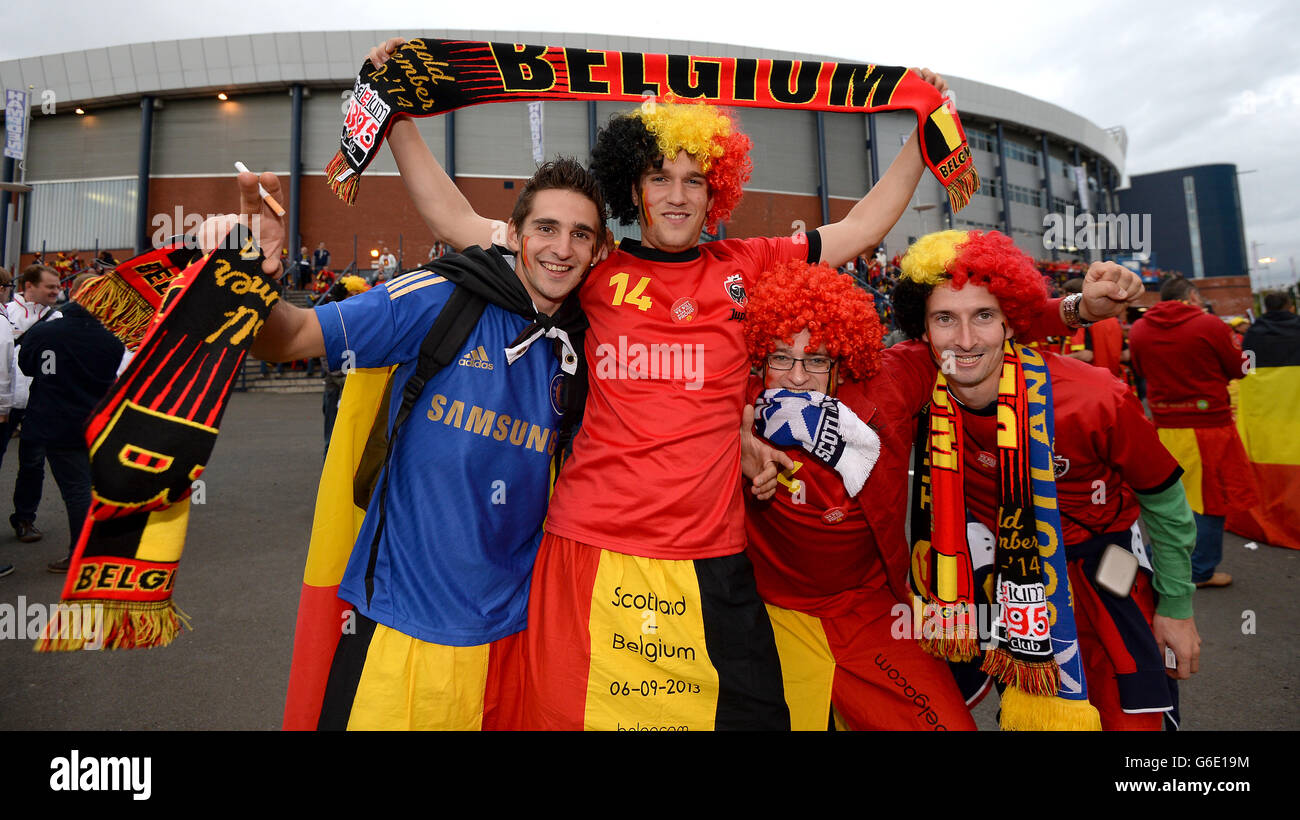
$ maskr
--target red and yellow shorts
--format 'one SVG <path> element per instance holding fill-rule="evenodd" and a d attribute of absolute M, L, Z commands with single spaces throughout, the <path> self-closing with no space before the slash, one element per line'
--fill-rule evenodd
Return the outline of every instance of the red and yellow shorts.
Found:
<path fill-rule="evenodd" d="M 976 726 L 946 663 L 922 651 L 918 641 L 905 637 L 895 637 L 895 599 L 883 588 L 848 614 L 832 617 L 820 617 L 768 605 L 781 663 L 786 697 L 794 730 L 826 730 L 832 705 L 836 716 L 836 728 L 855 730 L 976 730 Z M 906 623 L 911 623 L 912 613 L 900 603 Z"/>
<path fill-rule="evenodd" d="M 790 725 L 771 625 L 757 593 L 750 560 L 743 554 L 698 560 L 651 559 L 613 552 L 547 533 L 542 541 L 533 574 L 527 631 L 524 727 L 541 729 L 663 731 L 727 729 L 788 729 Z"/>
<path fill-rule="evenodd" d="M 522 632 L 487 644 L 467 647 L 448 646 L 424 642 L 371 620 L 353 611 L 355 629 L 346 631 L 340 640 L 331 665 L 320 714 L 318 730 L 453 730 L 510 729 L 518 727 L 522 663 Z"/>

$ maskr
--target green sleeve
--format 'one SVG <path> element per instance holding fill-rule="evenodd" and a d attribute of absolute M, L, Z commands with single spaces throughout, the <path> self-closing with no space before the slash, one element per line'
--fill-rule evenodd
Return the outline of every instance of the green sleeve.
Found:
<path fill-rule="evenodd" d="M 1196 542 L 1196 525 L 1181 482 L 1177 480 L 1167 489 L 1152 493 L 1136 493 L 1146 528 L 1152 540 L 1153 585 L 1159 596 L 1157 614 L 1171 618 L 1183 619 L 1193 617 L 1192 596 L 1196 588 L 1191 580 L 1191 554 Z"/>

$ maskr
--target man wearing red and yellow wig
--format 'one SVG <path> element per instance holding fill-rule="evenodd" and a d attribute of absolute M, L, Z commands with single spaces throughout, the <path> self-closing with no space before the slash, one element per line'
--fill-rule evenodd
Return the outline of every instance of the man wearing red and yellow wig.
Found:
<path fill-rule="evenodd" d="M 1003 724 L 1019 728 L 1087 727 L 1088 703 L 1099 710 L 1101 728 L 1156 729 L 1177 703 L 1171 679 L 1197 672 L 1200 642 L 1192 617 L 1189 553 L 1196 533 L 1179 478 L 1182 472 L 1123 385 L 1099 369 L 1046 352 L 1040 354 L 1013 343 L 1048 298 L 1041 276 L 1007 236 L 997 233 L 945 231 L 918 239 L 904 258 L 894 301 L 899 324 L 912 341 L 903 345 L 931 356 L 943 366 L 919 426 L 912 520 L 913 579 L 922 598 L 957 611 L 997 603 L 991 639 L 949 627 L 929 647 L 953 661 L 982 661 L 980 672 L 1004 683 Z M 1133 528 L 1140 509 L 1154 543 L 1150 558 Z M 1177 666 L 1166 674 L 1165 649 L 1173 652 Z M 1063 542 L 1066 562 L 1062 573 L 1057 545 Z"/>

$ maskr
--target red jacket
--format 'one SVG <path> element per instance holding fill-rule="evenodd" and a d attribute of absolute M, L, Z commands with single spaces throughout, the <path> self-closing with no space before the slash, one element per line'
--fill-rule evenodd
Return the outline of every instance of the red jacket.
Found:
<path fill-rule="evenodd" d="M 1201 428 L 1227 426 L 1233 423 L 1227 389 L 1228 382 L 1243 377 L 1247 360 L 1242 352 L 1239 341 L 1226 323 L 1194 306 L 1181 302 L 1167 301 L 1156 304 L 1130 330 L 1130 351 L 1132 365 L 1137 373 L 1147 380 L 1147 398 L 1156 426 L 1170 428 Z"/>

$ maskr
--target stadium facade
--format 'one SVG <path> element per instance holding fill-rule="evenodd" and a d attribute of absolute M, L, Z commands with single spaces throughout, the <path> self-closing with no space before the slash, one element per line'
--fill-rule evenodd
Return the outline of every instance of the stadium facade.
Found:
<path fill-rule="evenodd" d="M 345 206 L 324 186 L 323 169 L 336 150 L 352 79 L 366 51 L 392 31 L 283 33 L 150 42 L 0 62 L 0 85 L 28 91 L 30 107 L 25 170 L 5 160 L 5 180 L 25 180 L 31 192 L 3 196 L 15 202 L 3 252 L 8 265 L 39 252 L 111 250 L 120 258 L 236 205 L 231 177 L 235 160 L 289 179 L 295 166 L 301 171 L 290 212 L 302 246 L 326 242 L 337 270 L 353 261 L 368 268 L 373 253 L 389 246 L 407 268 L 426 260 L 433 239 L 410 205 L 390 153 L 384 150 L 363 179 L 356 206 Z M 968 206 L 954 215 L 939 184 L 926 173 L 904 216 L 883 244 L 890 257 L 919 235 L 946 227 L 1000 229 L 1036 258 L 1093 259 L 1124 252 L 1071 241 L 1044 244 L 1049 214 L 1107 213 L 1117 210 L 1126 148 L 1122 129 L 1103 129 L 1066 109 L 1002 88 L 948 75 L 983 184 Z M 742 203 L 723 230 L 727 236 L 776 235 L 840 219 L 886 170 L 916 122 L 907 112 L 867 115 L 743 109 L 738 116 L 754 142 L 754 173 Z M 534 165 L 528 106 L 520 103 L 484 105 L 418 121 L 424 137 L 477 210 L 503 219 Z M 427 36 L 542 44 L 577 48 L 736 57 L 804 58 L 808 56 L 696 41 L 510 31 L 430 31 Z M 586 158 L 597 127 L 627 103 L 546 102 L 543 108 L 543 153 Z"/>

